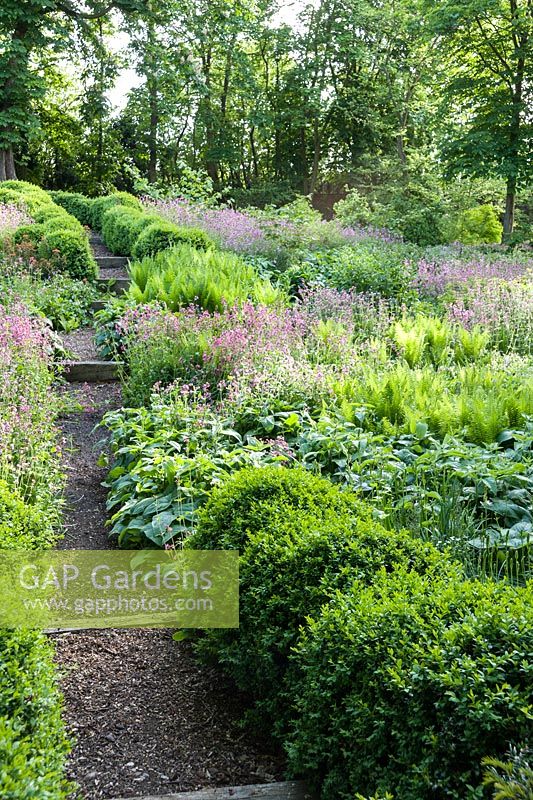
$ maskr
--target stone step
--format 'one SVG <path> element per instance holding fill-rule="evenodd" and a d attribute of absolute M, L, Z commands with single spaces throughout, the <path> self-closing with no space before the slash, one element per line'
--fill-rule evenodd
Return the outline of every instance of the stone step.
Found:
<path fill-rule="evenodd" d="M 128 289 L 132 281 L 127 277 L 109 278 L 107 277 L 97 278 L 97 285 L 99 289 L 112 294 L 119 295 L 125 293 Z"/>
<path fill-rule="evenodd" d="M 119 381 L 119 369 L 124 365 L 120 362 L 100 361 L 67 361 L 61 362 L 64 378 L 69 382 L 94 383 Z"/>
<path fill-rule="evenodd" d="M 213 788 L 196 791 L 163 795 L 148 795 L 137 797 L 136 800 L 261 800 L 313 800 L 313 796 L 309 791 L 304 783 L 299 781 L 283 782 L 234 787 Z M 126 800 L 126 798 L 113 798 L 113 800 Z"/>
<path fill-rule="evenodd" d="M 128 258 L 124 257 L 114 256 L 98 256 L 94 258 L 99 268 L 103 268 L 110 269 L 108 268 L 125 270 L 127 266 L 128 262 Z"/>

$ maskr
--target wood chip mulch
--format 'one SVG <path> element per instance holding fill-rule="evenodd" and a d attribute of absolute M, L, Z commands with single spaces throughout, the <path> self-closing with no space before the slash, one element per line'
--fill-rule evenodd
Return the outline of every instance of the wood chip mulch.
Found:
<path fill-rule="evenodd" d="M 75 800 L 100 800 L 104 798 L 162 795 L 208 787 L 266 783 L 283 778 L 283 760 L 264 731 L 264 738 L 244 730 L 241 725 L 247 702 L 219 672 L 196 661 L 189 642 L 175 642 L 169 630 L 131 629 L 53 633 L 65 702 L 65 720 L 75 743 L 68 766 L 68 777 L 79 785 Z M 103 549 L 112 546 L 107 536 L 104 480 L 106 471 L 96 464 L 104 443 L 104 430 L 93 430 L 107 410 L 121 406 L 120 387 L 110 384 L 93 385 L 71 384 L 63 389 L 81 402 L 84 410 L 70 413 L 60 420 L 68 478 L 64 549 Z"/>
<path fill-rule="evenodd" d="M 207 787 L 267 783 L 282 778 L 280 755 L 265 742 L 258 742 L 241 728 L 239 721 L 245 710 L 245 704 L 228 682 L 215 671 L 196 662 L 189 643 L 173 641 L 171 631 L 143 630 L 105 630 L 55 635 L 58 663 L 65 672 L 62 686 L 66 701 L 67 726 L 77 741 L 69 765 L 69 776 L 81 786 L 80 799 L 161 795 Z"/>

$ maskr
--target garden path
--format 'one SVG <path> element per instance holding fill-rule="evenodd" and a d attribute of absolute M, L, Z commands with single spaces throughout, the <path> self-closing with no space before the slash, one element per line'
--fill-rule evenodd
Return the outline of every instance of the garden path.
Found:
<path fill-rule="evenodd" d="M 267 784 L 282 778 L 282 759 L 269 742 L 250 736 L 240 725 L 247 703 L 223 676 L 195 660 L 190 643 L 173 641 L 171 630 L 115 630 L 54 633 L 65 701 L 65 717 L 70 735 L 76 741 L 68 766 L 68 778 L 79 784 L 79 800 L 99 800 L 103 798 L 172 797 L 174 793 L 229 785 L 233 794 L 214 793 L 208 797 L 270 797 L 274 800 L 295 800 L 300 791 L 291 784 L 277 783 L 274 794 L 237 787 L 249 784 Z M 106 492 L 102 484 L 106 470 L 97 464 L 105 433 L 96 428 L 106 411 L 121 406 L 120 386 L 115 382 L 70 383 L 63 389 L 73 398 L 72 408 L 60 421 L 68 480 L 63 549 L 103 549 L 111 547 L 106 530 Z M 65 337 L 65 345 L 84 363 L 96 360 L 91 328 Z M 97 254 L 106 257 L 100 243 Z"/>

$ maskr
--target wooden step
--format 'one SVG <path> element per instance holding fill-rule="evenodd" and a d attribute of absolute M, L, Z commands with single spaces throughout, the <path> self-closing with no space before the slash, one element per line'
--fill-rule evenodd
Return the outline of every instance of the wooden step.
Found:
<path fill-rule="evenodd" d="M 129 288 L 131 281 L 128 277 L 110 278 L 104 277 L 97 279 L 97 285 L 99 289 L 117 295 L 125 293 Z"/>
<path fill-rule="evenodd" d="M 114 256 L 97 256 L 95 259 L 97 264 L 99 268 L 103 268 L 110 269 L 108 268 L 125 270 L 127 266 L 128 262 L 128 258 L 124 257 Z"/>
<path fill-rule="evenodd" d="M 162 795 L 148 795 L 137 797 L 136 800 L 260 800 L 313 800 L 313 796 L 309 791 L 304 783 L 299 781 L 290 781 L 266 784 L 257 784 L 246 786 L 205 789 L 197 791 Z M 126 798 L 113 798 L 113 800 L 126 800 Z"/>
<path fill-rule="evenodd" d="M 67 361 L 61 362 L 64 378 L 69 382 L 95 383 L 119 381 L 119 370 L 123 365 L 122 363 L 106 361 L 98 361 Z"/>

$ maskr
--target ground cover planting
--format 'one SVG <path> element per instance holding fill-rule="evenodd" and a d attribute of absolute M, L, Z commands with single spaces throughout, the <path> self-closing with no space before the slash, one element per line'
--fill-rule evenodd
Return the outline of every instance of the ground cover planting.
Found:
<path fill-rule="evenodd" d="M 510 747 L 523 748 L 529 732 L 527 657 L 530 617 L 531 500 L 533 496 L 531 322 L 524 297 L 531 288 L 529 255 L 470 248 L 401 252 L 392 290 L 391 248 L 404 246 L 375 237 L 350 246 L 350 265 L 371 254 L 388 282 L 370 284 L 354 269 L 346 278 L 346 245 L 297 253 L 285 271 L 276 260 L 250 261 L 274 290 L 267 304 L 241 276 L 250 252 L 231 257 L 223 249 L 217 295 L 206 292 L 190 265 L 196 263 L 209 281 L 211 252 L 171 249 L 133 266 L 130 295 L 99 313 L 98 341 L 103 352 L 121 354 L 126 408 L 109 414 L 104 422 L 112 437 L 109 476 L 110 535 L 123 547 L 190 547 L 239 550 L 241 565 L 241 629 L 202 636 L 196 647 L 201 657 L 220 664 L 240 687 L 255 696 L 257 719 L 266 714 L 286 751 L 291 775 L 309 777 L 325 798 L 350 798 L 354 790 L 401 798 L 482 797 L 483 758 L 508 757 L 498 744 L 504 737 Z M 301 263 L 313 264 L 304 284 L 286 278 Z M 198 226 L 198 216 L 181 215 L 180 221 Z M 495 324 L 495 297 L 505 297 Z"/>
<path fill-rule="evenodd" d="M 16 0 L 0 1 L 0 800 L 533 800 L 533 0 Z"/>
<path fill-rule="evenodd" d="M 392 797 L 421 800 L 439 797 L 489 798 L 485 760 L 507 765 L 526 748 L 530 726 L 528 653 L 531 648 L 531 554 L 533 535 L 533 376 L 530 298 L 532 261 L 528 253 L 471 246 L 422 248 L 365 228 L 347 233 L 340 223 L 321 222 L 302 200 L 279 213 L 218 210 L 212 206 L 142 201 L 122 192 L 92 199 L 53 194 L 66 210 L 58 220 L 78 237 L 82 220 L 99 229 L 113 252 L 130 254 L 128 289 L 96 313 L 96 344 L 102 357 L 121 361 L 122 406 L 108 412 L 101 424 L 111 446 L 107 461 L 108 537 L 118 548 L 238 549 L 240 557 L 241 628 L 192 637 L 198 660 L 219 667 L 252 701 L 247 724 L 256 730 L 268 720 L 270 734 L 285 753 L 287 776 L 306 779 L 323 798 Z M 90 282 L 55 269 L 44 251 L 35 252 L 28 231 L 43 225 L 44 193 L 22 186 L 29 205 L 5 203 L 2 324 L 5 366 L 1 492 L 6 546 L 50 547 L 58 538 L 62 476 L 55 440 L 51 361 L 62 349 L 50 327 L 68 332 L 88 322 L 96 293 Z M 61 770 L 66 751 L 49 651 L 36 634 L 32 644 L 45 667 L 41 693 L 54 697 L 53 754 L 31 764 L 36 775 L 50 762 L 55 797 L 65 791 Z M 261 231 L 245 248 L 246 233 L 235 237 L 235 226 Z"/>
<path fill-rule="evenodd" d="M 0 306 L 0 359 L 2 376 L 0 390 L 0 550 L 41 549 L 51 547 L 59 539 L 61 516 L 62 468 L 54 423 L 58 401 L 50 391 L 54 376 L 52 362 L 53 347 L 49 330 L 41 321 L 31 316 L 23 306 L 6 310 Z M 2 797 L 28 800 L 37 796 L 56 798 L 67 797 L 68 789 L 64 776 L 64 767 L 68 749 L 61 713 L 62 706 L 52 659 L 53 651 L 45 636 L 39 632 L 21 629 L 0 631 L 0 793 Z"/>

